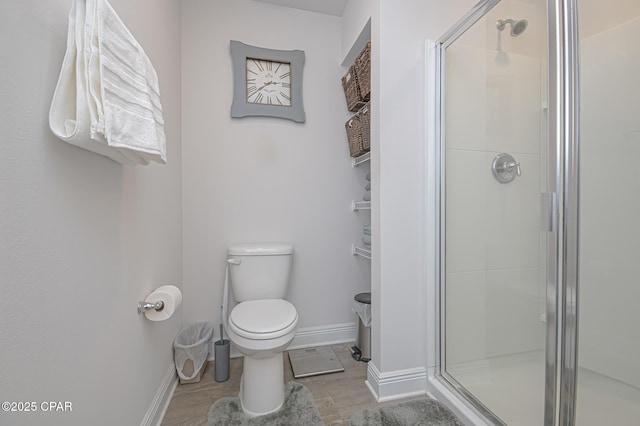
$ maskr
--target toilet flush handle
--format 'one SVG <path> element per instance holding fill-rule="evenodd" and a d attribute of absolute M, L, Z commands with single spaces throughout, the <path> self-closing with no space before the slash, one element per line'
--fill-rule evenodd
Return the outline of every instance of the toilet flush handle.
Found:
<path fill-rule="evenodd" d="M 241 259 L 231 258 L 229 259 L 227 259 L 227 261 L 229 264 L 238 265 L 241 263 Z"/>

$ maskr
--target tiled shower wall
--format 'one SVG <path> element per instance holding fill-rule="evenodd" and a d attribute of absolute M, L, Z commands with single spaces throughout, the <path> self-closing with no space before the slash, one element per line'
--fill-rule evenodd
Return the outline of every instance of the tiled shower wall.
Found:
<path fill-rule="evenodd" d="M 539 230 L 541 111 L 541 63 L 538 58 L 493 50 L 455 44 L 447 49 L 446 176 L 447 363 L 457 363 L 543 348 L 544 323 L 540 322 L 540 267 Z M 491 167 L 493 158 L 504 151 L 521 163 L 522 176 L 507 184 L 501 184 L 493 178 Z"/>

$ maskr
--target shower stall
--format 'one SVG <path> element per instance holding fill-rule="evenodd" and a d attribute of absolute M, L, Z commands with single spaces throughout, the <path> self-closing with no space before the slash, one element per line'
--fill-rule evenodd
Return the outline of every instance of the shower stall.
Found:
<path fill-rule="evenodd" d="M 432 298 L 432 355 L 429 391 L 443 399 L 472 422 L 524 426 L 548 425 L 640 425 L 640 248 L 640 0 L 486 0 L 480 2 L 439 40 L 430 43 L 429 120 L 430 218 L 430 294 Z"/>

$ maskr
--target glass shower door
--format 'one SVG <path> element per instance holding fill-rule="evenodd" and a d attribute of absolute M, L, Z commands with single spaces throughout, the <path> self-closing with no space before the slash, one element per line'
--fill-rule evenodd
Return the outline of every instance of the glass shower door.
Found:
<path fill-rule="evenodd" d="M 496 424 L 519 425 L 635 426 L 640 418 L 640 339 L 639 282 L 640 236 L 640 82 L 640 2 L 633 0 L 548 0 L 484 0 L 436 43 L 437 78 L 436 155 L 439 261 L 436 275 L 439 286 L 439 380 Z M 547 33 L 551 55 L 547 54 Z"/>
<path fill-rule="evenodd" d="M 442 270 L 441 333 L 443 376 L 476 403 L 485 414 L 507 424 L 523 426 L 544 424 L 545 366 L 546 232 L 541 229 L 541 193 L 546 192 L 546 5 L 545 1 L 522 3 L 504 1 L 494 7 L 446 47 L 443 57 L 444 77 L 441 159 Z"/>

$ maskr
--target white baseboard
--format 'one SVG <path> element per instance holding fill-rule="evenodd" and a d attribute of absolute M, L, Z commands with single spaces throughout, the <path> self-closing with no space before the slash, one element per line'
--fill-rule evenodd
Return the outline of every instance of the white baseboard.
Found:
<path fill-rule="evenodd" d="M 297 331 L 294 339 L 288 349 L 297 349 L 318 346 L 322 346 L 350 342 L 355 342 L 356 334 L 356 323 L 344 323 L 340 324 L 334 324 L 322 326 L 302 328 Z"/>
<path fill-rule="evenodd" d="M 141 422 L 141 426 L 160 426 L 165 413 L 178 382 L 178 378 L 175 366 L 172 362 L 148 410 Z"/>
<path fill-rule="evenodd" d="M 422 367 L 381 373 L 376 366 L 373 361 L 369 361 L 367 371 L 367 379 L 366 384 L 375 398 L 379 402 L 419 395 L 425 395 L 427 384 L 427 373 L 426 368 Z"/>
<path fill-rule="evenodd" d="M 288 349 L 298 349 L 319 346 L 323 346 L 342 343 L 355 342 L 356 334 L 356 323 L 341 323 L 321 326 L 301 328 L 297 330 L 295 337 Z M 240 357 L 243 355 L 232 346 L 230 356 L 232 358 Z M 211 361 L 215 360 L 212 341 L 208 360 Z"/>

